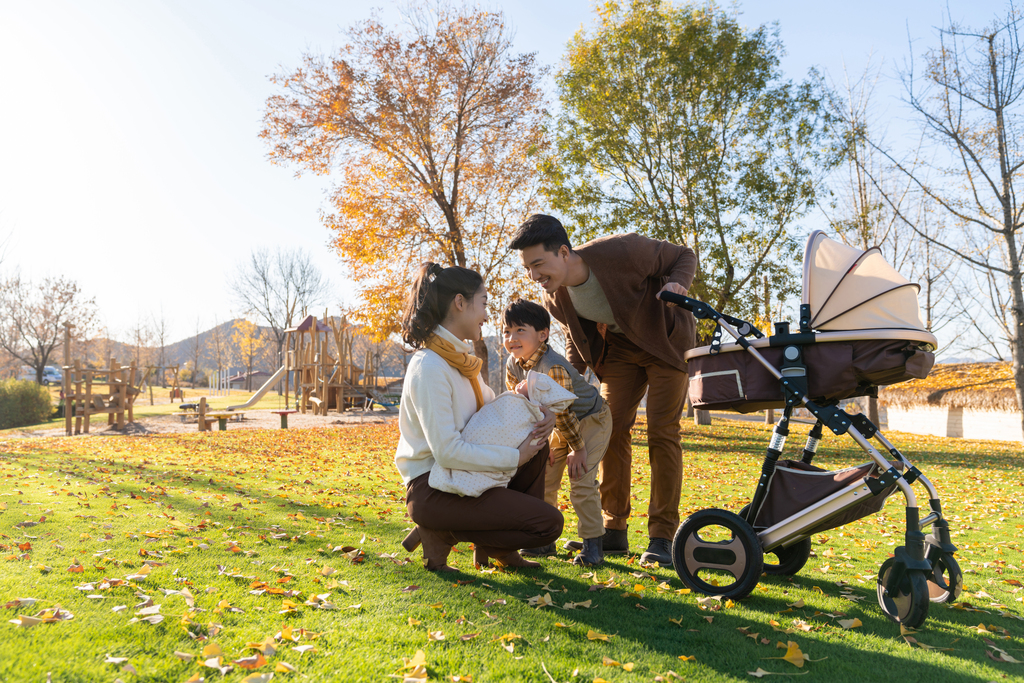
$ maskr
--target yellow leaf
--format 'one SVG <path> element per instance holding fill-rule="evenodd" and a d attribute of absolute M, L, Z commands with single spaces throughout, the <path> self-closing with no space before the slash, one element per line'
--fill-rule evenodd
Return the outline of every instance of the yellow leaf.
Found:
<path fill-rule="evenodd" d="M 220 646 L 215 643 L 209 643 L 204 647 L 202 651 L 202 655 L 203 659 L 207 659 L 213 657 L 221 656 L 223 654 Z"/>
<path fill-rule="evenodd" d="M 627 662 L 627 663 L 622 664 L 622 669 L 628 672 L 631 672 L 635 666 L 635 663 L 631 662 Z"/>
<path fill-rule="evenodd" d="M 682 655 L 677 658 L 684 662 L 691 661 L 696 661 L 696 657 L 694 656 L 693 656 Z"/>
<path fill-rule="evenodd" d="M 849 629 L 856 628 L 862 626 L 862 622 L 857 618 L 846 620 L 839 620 L 837 623 L 845 629 Z"/>
<path fill-rule="evenodd" d="M 606 656 L 604 656 L 601 663 L 605 666 L 612 666 L 616 667 L 620 666 L 621 663 Z"/>
<path fill-rule="evenodd" d="M 409 616 L 408 621 L 408 625 L 411 626 L 415 626 L 419 625 L 423 622 L 422 621 L 414 618 Z"/>
<path fill-rule="evenodd" d="M 787 653 L 781 658 L 800 668 L 802 668 L 806 660 L 805 656 L 800 649 L 797 643 L 793 641 L 789 641 L 787 644 Z"/>
<path fill-rule="evenodd" d="M 297 670 L 295 667 L 285 662 L 278 662 L 275 666 L 275 672 L 282 673 L 287 673 L 296 672 Z"/>
<path fill-rule="evenodd" d="M 587 634 L 587 638 L 592 641 L 598 641 L 608 642 L 612 636 L 604 634 L 599 633 L 593 630 L 589 630 Z"/>

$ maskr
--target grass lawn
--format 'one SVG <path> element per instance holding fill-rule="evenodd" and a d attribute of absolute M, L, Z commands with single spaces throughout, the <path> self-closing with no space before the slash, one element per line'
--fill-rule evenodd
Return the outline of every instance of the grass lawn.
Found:
<path fill-rule="evenodd" d="M 392 462 L 398 427 L 390 425 L 325 430 L 238 431 L 97 439 L 20 439 L 0 442 L 0 607 L 0 681 L 121 681 L 276 680 L 419 680 L 421 659 L 431 681 L 751 681 L 751 672 L 806 676 L 817 681 L 969 681 L 1024 680 L 1024 665 L 994 659 L 1024 660 L 1021 538 L 1024 477 L 1020 445 L 889 435 L 940 489 L 965 573 L 965 592 L 956 605 L 932 605 L 926 625 L 908 638 L 881 613 L 875 597 L 875 572 L 902 538 L 903 505 L 897 493 L 878 515 L 814 537 L 814 555 L 797 577 L 764 577 L 750 597 L 736 604 L 687 593 L 672 570 L 640 567 L 636 556 L 611 558 L 595 572 L 573 567 L 562 553 L 534 571 L 473 570 L 468 546 L 451 556 L 461 573 L 432 575 L 397 544 L 407 528 L 403 488 Z M 768 433 L 762 424 L 718 421 L 711 427 L 684 426 L 683 515 L 708 506 L 737 510 L 750 498 Z M 649 475 L 643 424 L 635 432 L 633 548 L 643 551 Z M 863 462 L 849 439 L 830 438 L 820 448 L 818 463 L 835 468 Z M 808 657 L 800 668 L 784 659 L 789 641 Z M 789 440 L 798 453 L 807 426 L 797 426 Z M 575 517 L 566 509 L 566 538 L 575 537 Z"/>

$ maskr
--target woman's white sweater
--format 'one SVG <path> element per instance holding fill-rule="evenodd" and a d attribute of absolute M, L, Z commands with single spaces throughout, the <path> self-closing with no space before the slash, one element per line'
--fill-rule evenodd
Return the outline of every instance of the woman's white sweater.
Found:
<path fill-rule="evenodd" d="M 469 444 L 463 441 L 461 432 L 477 409 L 471 381 L 450 365 L 439 355 L 431 350 L 420 349 L 411 358 L 404 381 L 399 413 L 400 437 L 396 451 L 395 463 L 405 483 L 429 471 L 436 460 L 441 466 L 454 469 L 476 471 L 497 471 L 513 469 L 518 466 L 519 453 L 517 448 Z M 472 346 L 456 337 L 440 325 L 435 333 L 454 344 L 459 351 L 472 352 Z M 494 399 L 494 392 L 479 379 L 485 404 Z"/>

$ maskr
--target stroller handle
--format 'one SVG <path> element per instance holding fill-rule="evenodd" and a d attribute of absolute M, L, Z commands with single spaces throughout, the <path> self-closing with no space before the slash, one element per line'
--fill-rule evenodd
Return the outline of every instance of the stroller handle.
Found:
<path fill-rule="evenodd" d="M 706 318 L 715 319 L 721 316 L 714 309 L 700 301 L 687 296 L 667 291 L 662 291 L 657 295 L 660 300 L 675 304 L 692 312 L 697 318 Z"/>
<path fill-rule="evenodd" d="M 660 300 L 675 304 L 690 311 L 697 319 L 710 319 L 719 323 L 723 321 L 737 328 L 739 335 L 760 338 L 764 336 L 755 326 L 748 322 L 731 316 L 720 313 L 705 303 L 693 298 L 667 291 L 662 291 L 657 295 Z"/>

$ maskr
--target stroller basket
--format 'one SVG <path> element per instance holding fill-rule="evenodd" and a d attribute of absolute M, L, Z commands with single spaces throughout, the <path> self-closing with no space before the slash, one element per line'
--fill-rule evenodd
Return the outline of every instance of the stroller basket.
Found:
<path fill-rule="evenodd" d="M 870 394 L 877 386 L 893 384 L 915 378 L 926 378 L 934 363 L 934 354 L 928 350 L 930 339 L 880 339 L 879 330 L 873 330 L 871 334 L 819 333 L 817 343 L 804 346 L 804 361 L 807 367 L 808 396 L 816 401 L 827 403 Z M 695 408 L 707 410 L 728 410 L 745 413 L 785 406 L 785 399 L 778 380 L 767 371 L 762 364 L 735 344 L 725 344 L 717 355 L 710 355 L 710 347 L 698 348 L 688 352 L 690 401 Z M 770 347 L 770 340 L 758 340 L 751 343 L 776 368 L 782 365 L 783 347 Z M 909 337 L 918 336 L 905 330 L 887 331 L 892 336 Z"/>
<path fill-rule="evenodd" d="M 779 460 L 764 501 L 754 521 L 754 529 L 767 528 L 801 512 L 811 505 L 845 488 L 861 484 L 865 477 L 877 478 L 878 474 L 874 462 L 837 471 L 828 471 L 810 464 L 791 460 Z M 895 483 L 885 488 L 879 495 L 866 498 L 859 503 L 807 530 L 807 535 L 815 534 L 850 523 L 879 511 L 896 487 Z M 903 471 L 903 462 L 893 462 L 897 470 Z"/>

